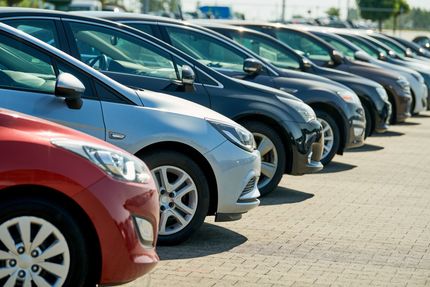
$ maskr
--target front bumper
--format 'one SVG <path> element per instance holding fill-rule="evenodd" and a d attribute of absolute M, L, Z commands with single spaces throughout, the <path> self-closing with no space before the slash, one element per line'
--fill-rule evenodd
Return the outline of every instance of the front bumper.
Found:
<path fill-rule="evenodd" d="M 391 107 L 396 111 L 395 117 L 396 121 L 396 123 L 400 123 L 405 121 L 405 120 L 411 116 L 410 111 L 411 104 L 412 102 L 412 98 L 410 90 L 406 91 L 404 89 L 398 88 L 394 88 L 390 86 L 389 88 L 390 92 L 394 97 L 394 101 L 395 107 Z"/>
<path fill-rule="evenodd" d="M 347 121 L 346 135 L 345 140 L 345 149 L 349 149 L 359 147 L 364 145 L 365 136 L 365 132 L 366 122 L 363 108 L 355 106 L 356 105 L 351 105 L 352 112 Z"/>
<path fill-rule="evenodd" d="M 383 106 L 381 110 L 376 112 L 375 115 L 375 132 L 379 133 L 383 133 L 387 131 L 389 127 L 389 123 L 392 111 L 392 109 L 391 105 L 387 100 Z"/>
<path fill-rule="evenodd" d="M 136 279 L 152 270 L 159 260 L 155 250 L 156 240 L 158 232 L 159 216 L 159 195 L 153 182 L 146 185 L 122 182 L 105 177 L 78 194 L 74 198 L 89 216 L 96 230 L 100 247 L 102 265 L 100 283 L 108 285 L 125 283 Z M 136 224 L 136 218 L 144 219 L 152 228 L 153 242 L 145 242 L 141 236 L 142 232 Z M 147 230 L 150 235 L 152 230 Z"/>
<path fill-rule="evenodd" d="M 241 218 L 241 214 L 245 213 L 258 206 L 260 202 L 258 198 L 260 195 L 257 185 L 260 174 L 261 166 L 261 161 L 259 152 L 255 151 L 251 153 L 240 148 L 228 141 L 227 141 L 205 155 L 212 167 L 215 175 L 218 189 L 218 202 L 216 214 L 216 221 L 226 221 L 237 220 Z"/>
<path fill-rule="evenodd" d="M 415 105 L 412 110 L 413 110 L 413 113 L 419 113 L 423 111 L 427 110 L 428 100 L 428 89 L 426 85 L 427 84 L 421 83 L 415 87 L 411 87 L 412 90 L 415 96 Z"/>
<path fill-rule="evenodd" d="M 301 124 L 302 136 L 299 138 L 294 139 L 292 146 L 292 165 L 290 175 L 300 175 L 318 172 L 323 169 L 323 165 L 320 161 L 322 156 L 324 145 L 324 141 L 323 136 L 321 130 L 321 126 L 318 121 L 313 121 L 306 124 Z"/>

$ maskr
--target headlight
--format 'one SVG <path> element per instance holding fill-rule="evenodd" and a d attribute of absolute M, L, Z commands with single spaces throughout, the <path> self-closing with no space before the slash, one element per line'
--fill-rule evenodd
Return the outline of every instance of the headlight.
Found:
<path fill-rule="evenodd" d="M 146 165 L 140 160 L 132 155 L 116 150 L 86 142 L 66 139 L 54 139 L 50 142 L 56 146 L 63 148 L 79 155 L 87 159 L 101 169 L 110 176 L 116 179 L 129 182 L 143 183 L 147 183 L 151 177 L 150 172 Z"/>
<path fill-rule="evenodd" d="M 383 100 L 387 102 L 389 99 L 388 100 L 388 95 L 386 91 L 383 87 L 379 87 L 377 88 L 376 89 L 376 90 L 378 94 Z"/>
<path fill-rule="evenodd" d="M 316 120 L 316 115 L 314 111 L 310 106 L 306 104 L 301 101 L 290 100 L 286 98 L 282 97 L 277 97 L 280 101 L 285 103 L 289 106 L 291 107 L 299 113 L 304 122 L 308 122 L 312 120 Z"/>
<path fill-rule="evenodd" d="M 252 133 L 247 130 L 239 125 L 235 126 L 222 122 L 217 121 L 215 120 L 207 119 L 208 122 L 223 135 L 231 142 L 241 148 L 251 152 L 256 148 L 256 144 Z"/>
<path fill-rule="evenodd" d="M 352 103 L 359 105 L 361 105 L 361 103 L 357 95 L 353 92 L 346 90 L 342 90 L 344 91 L 340 91 L 336 92 L 343 100 L 347 102 Z"/>
<path fill-rule="evenodd" d="M 408 81 L 404 78 L 401 78 L 396 81 L 396 82 L 404 91 L 409 92 L 410 92 L 410 85 Z"/>

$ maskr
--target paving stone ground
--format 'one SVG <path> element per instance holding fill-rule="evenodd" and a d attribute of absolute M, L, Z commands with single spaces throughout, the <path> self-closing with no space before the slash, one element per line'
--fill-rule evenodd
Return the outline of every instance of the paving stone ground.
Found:
<path fill-rule="evenodd" d="M 208 218 L 200 231 L 186 243 L 179 246 L 157 248 L 162 261 L 152 273 L 125 286 L 129 287 L 154 286 L 371 286 L 430 286 L 430 112 L 413 118 L 405 124 L 394 126 L 385 134 L 368 138 L 366 146 L 335 157 L 334 162 L 321 173 L 299 177 L 285 176 L 277 191 L 262 199 L 261 206 L 245 215 L 241 221 L 227 223 L 214 223 L 212 218 Z"/>

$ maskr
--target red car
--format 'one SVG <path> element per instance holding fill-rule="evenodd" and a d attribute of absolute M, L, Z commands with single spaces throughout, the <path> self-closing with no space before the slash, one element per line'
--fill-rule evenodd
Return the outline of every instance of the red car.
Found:
<path fill-rule="evenodd" d="M 158 194 L 152 176 L 144 163 L 135 157 L 107 143 L 73 130 L 56 124 L 10 111 L 0 109 L 0 286 L 93 286 L 97 284 L 117 284 L 131 281 L 153 269 L 159 260 L 155 250 L 159 218 Z"/>

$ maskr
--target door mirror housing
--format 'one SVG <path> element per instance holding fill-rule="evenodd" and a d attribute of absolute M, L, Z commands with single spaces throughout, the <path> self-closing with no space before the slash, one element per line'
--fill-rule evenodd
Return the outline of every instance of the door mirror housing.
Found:
<path fill-rule="evenodd" d="M 343 57 L 342 53 L 336 50 L 333 50 L 332 53 L 332 59 L 335 66 L 339 65 L 343 63 Z"/>
<path fill-rule="evenodd" d="M 194 91 L 195 74 L 193 70 L 190 66 L 186 65 L 183 65 L 182 68 L 182 75 L 181 73 L 182 80 L 182 84 L 186 92 L 190 92 Z"/>
<path fill-rule="evenodd" d="M 263 63 L 260 61 L 256 59 L 250 58 L 246 58 L 243 65 L 243 70 L 246 74 L 251 75 L 258 75 L 263 69 Z"/>
<path fill-rule="evenodd" d="M 56 81 L 55 88 L 55 95 L 58 97 L 64 97 L 67 105 L 70 109 L 80 109 L 83 103 L 81 97 L 81 96 L 85 91 L 85 87 L 82 82 L 73 75 L 68 73 L 61 73 L 58 77 Z"/>
<path fill-rule="evenodd" d="M 354 58 L 357 60 L 367 62 L 369 62 L 369 56 L 365 53 L 361 51 L 356 51 L 354 54 Z"/>
<path fill-rule="evenodd" d="M 386 59 L 386 55 L 385 57 L 384 53 L 380 52 L 378 55 L 378 59 L 381 60 L 385 61 Z"/>
<path fill-rule="evenodd" d="M 305 70 L 307 70 L 311 68 L 312 66 L 311 62 L 309 61 L 310 60 L 304 57 L 303 59 L 302 57 L 302 64 Z"/>

